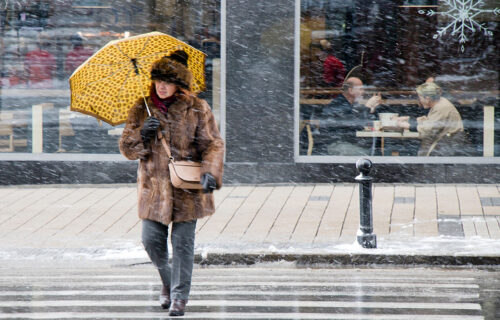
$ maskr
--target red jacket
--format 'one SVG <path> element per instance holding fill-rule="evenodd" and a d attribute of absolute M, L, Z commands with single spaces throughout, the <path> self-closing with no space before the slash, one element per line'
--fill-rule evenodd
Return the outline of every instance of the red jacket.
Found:
<path fill-rule="evenodd" d="M 52 81 L 56 67 L 56 60 L 52 54 L 42 49 L 38 49 L 33 51 L 28 52 L 25 57 L 25 68 L 30 86 L 43 88 L 52 87 Z"/>
<path fill-rule="evenodd" d="M 83 47 L 76 47 L 66 55 L 65 64 L 65 73 L 70 74 L 75 70 L 82 64 L 91 56 L 92 56 L 93 52 L 91 49 L 87 49 Z"/>
<path fill-rule="evenodd" d="M 345 69 L 341 61 L 332 55 L 328 55 L 324 62 L 323 67 L 323 75 L 324 81 L 328 84 L 332 86 L 337 87 L 341 86 L 344 80 L 345 74 Z"/>

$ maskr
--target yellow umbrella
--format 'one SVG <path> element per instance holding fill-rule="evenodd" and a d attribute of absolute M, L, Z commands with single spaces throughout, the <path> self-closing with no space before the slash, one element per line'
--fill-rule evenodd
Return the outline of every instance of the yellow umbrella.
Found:
<path fill-rule="evenodd" d="M 151 84 L 150 71 L 152 64 L 160 58 L 177 50 L 183 50 L 189 55 L 188 68 L 193 73 L 193 79 L 190 90 L 196 93 L 205 90 L 205 83 L 204 70 L 206 57 L 204 53 L 173 37 L 159 32 L 153 32 L 109 42 L 75 70 L 69 79 L 71 92 L 71 110 L 76 111 L 93 116 L 112 125 L 118 125 L 126 121 L 129 110 L 139 98 L 144 98 L 148 91 Z"/>

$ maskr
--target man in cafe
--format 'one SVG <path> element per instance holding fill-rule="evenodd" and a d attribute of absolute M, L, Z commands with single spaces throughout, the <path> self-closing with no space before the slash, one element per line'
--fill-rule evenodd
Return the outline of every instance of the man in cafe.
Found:
<path fill-rule="evenodd" d="M 313 115 L 312 120 L 319 120 L 319 129 L 314 135 L 314 145 L 313 154 L 320 155 L 337 155 L 348 156 L 371 155 L 374 141 L 370 139 L 356 137 L 356 131 L 361 131 L 366 126 L 370 126 L 373 120 L 376 120 L 376 107 L 381 103 L 381 97 L 380 93 L 374 95 L 363 104 L 361 104 L 364 92 L 363 84 L 362 80 L 356 77 L 350 77 L 343 82 L 342 89 L 342 94 L 338 96 L 327 105 L 317 110 Z"/>

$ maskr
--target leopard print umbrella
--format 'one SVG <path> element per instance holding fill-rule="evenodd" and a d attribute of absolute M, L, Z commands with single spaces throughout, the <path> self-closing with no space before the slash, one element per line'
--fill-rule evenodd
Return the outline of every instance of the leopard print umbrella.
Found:
<path fill-rule="evenodd" d="M 183 50 L 189 55 L 188 68 L 193 73 L 193 79 L 190 90 L 196 93 L 205 90 L 205 81 L 204 72 L 206 55 L 202 52 L 175 38 L 159 32 L 153 32 L 109 42 L 75 70 L 69 79 L 71 92 L 71 110 L 76 111 L 93 116 L 112 125 L 116 125 L 126 122 L 128 111 L 138 100 L 148 94 L 151 83 L 150 74 L 151 65 L 157 60 L 177 50 Z"/>

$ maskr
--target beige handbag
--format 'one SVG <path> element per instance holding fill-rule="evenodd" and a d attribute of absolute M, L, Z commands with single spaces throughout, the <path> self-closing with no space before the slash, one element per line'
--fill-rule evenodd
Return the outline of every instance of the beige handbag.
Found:
<path fill-rule="evenodd" d="M 171 154 L 170 150 L 160 131 L 158 135 L 159 140 L 160 139 L 163 146 L 166 151 L 169 158 L 169 163 L 168 165 L 170 173 L 170 177 L 172 185 L 177 188 L 184 189 L 202 189 L 202 185 L 200 184 L 201 172 L 201 163 L 192 161 L 175 161 Z"/>

